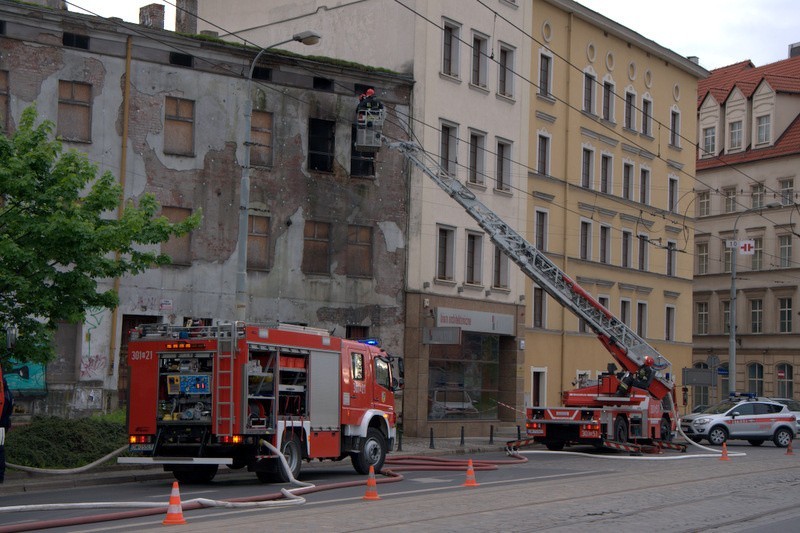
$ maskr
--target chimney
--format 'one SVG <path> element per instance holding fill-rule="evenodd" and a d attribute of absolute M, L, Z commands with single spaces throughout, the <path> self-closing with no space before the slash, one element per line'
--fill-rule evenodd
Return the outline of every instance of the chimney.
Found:
<path fill-rule="evenodd" d="M 179 33 L 190 34 L 197 34 L 197 20 L 198 0 L 177 0 L 176 5 L 176 10 L 175 31 Z"/>
<path fill-rule="evenodd" d="M 165 9 L 163 4 L 151 4 L 140 8 L 139 19 L 139 24 L 148 28 L 159 29 L 164 30 Z"/>
<path fill-rule="evenodd" d="M 687 59 L 691 62 L 695 64 L 699 65 L 699 57 L 697 56 L 688 56 Z"/>
<path fill-rule="evenodd" d="M 790 44 L 788 48 L 789 48 L 789 58 L 800 56 L 800 42 L 797 43 L 791 44 Z"/>

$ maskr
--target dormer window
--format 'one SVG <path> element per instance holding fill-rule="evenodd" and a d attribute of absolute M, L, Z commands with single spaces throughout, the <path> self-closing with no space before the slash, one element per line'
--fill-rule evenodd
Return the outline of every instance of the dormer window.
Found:
<path fill-rule="evenodd" d="M 742 150 L 742 120 L 730 122 L 729 129 L 730 140 L 729 143 L 729 150 Z"/>
<path fill-rule="evenodd" d="M 765 144 L 771 141 L 770 131 L 771 133 L 771 117 L 768 115 L 763 115 L 756 118 L 757 136 L 757 144 Z"/>
<path fill-rule="evenodd" d="M 715 127 L 709 127 L 703 129 L 703 152 L 700 157 L 710 157 L 715 155 L 715 141 L 716 137 L 715 132 Z"/>

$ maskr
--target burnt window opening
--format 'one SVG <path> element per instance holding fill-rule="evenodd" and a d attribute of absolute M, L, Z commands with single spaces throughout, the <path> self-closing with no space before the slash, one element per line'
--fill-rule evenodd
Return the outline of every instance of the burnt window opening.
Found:
<path fill-rule="evenodd" d="M 86 35 L 82 35 L 69 32 L 64 32 L 62 38 L 62 42 L 64 46 L 89 50 L 89 42 L 90 38 Z"/>
<path fill-rule="evenodd" d="M 313 77 L 313 89 L 318 90 L 324 91 L 333 92 L 334 88 L 334 84 L 333 80 L 327 78 L 317 77 Z"/>
<path fill-rule="evenodd" d="M 175 52 L 171 52 L 169 58 L 170 64 L 187 67 L 193 67 L 193 56 L 186 54 Z"/>
<path fill-rule="evenodd" d="M 264 67 L 255 67 L 253 70 L 252 79 L 270 81 L 272 80 L 272 69 Z"/>
<path fill-rule="evenodd" d="M 326 172 L 332 172 L 333 168 L 335 143 L 335 122 L 326 120 L 310 118 L 309 123 L 308 162 L 308 168 L 312 170 Z"/>
<path fill-rule="evenodd" d="M 355 93 L 358 97 L 359 96 L 363 94 L 367 91 L 367 89 L 373 88 L 374 90 L 374 87 L 370 85 L 360 84 L 356 84 L 354 85 Z"/>
<path fill-rule="evenodd" d="M 356 128 L 354 125 L 351 130 L 352 139 L 351 146 L 351 154 L 350 175 L 354 177 L 372 177 L 375 175 L 374 154 L 373 152 L 363 152 L 359 151 L 355 148 Z"/>
<path fill-rule="evenodd" d="M 1 20 L 0 21 L 0 35 L 5 35 L 6 33 L 6 22 Z"/>

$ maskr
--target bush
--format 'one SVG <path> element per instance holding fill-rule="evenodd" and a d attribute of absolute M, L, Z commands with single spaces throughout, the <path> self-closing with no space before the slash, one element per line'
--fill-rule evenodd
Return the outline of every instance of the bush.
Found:
<path fill-rule="evenodd" d="M 124 421 L 125 415 L 123 410 L 121 417 L 118 411 L 112 414 L 79 419 L 67 419 L 50 416 L 36 416 L 26 425 L 13 425 L 11 431 L 7 432 L 6 447 L 6 457 L 8 463 L 38 468 L 62 469 L 79 467 L 93 462 L 125 445 L 127 441 L 127 434 Z"/>

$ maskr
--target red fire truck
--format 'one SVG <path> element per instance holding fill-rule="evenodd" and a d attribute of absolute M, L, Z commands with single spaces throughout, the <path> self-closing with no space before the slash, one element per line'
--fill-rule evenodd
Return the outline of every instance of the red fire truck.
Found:
<path fill-rule="evenodd" d="M 200 483 L 212 480 L 220 465 L 254 471 L 261 481 L 287 481 L 291 478 L 279 460 L 278 449 L 285 457 L 292 476 L 297 477 L 303 460 L 339 460 L 349 456 L 356 471 L 367 475 L 371 466 L 379 472 L 396 436 L 394 394 L 400 384 L 393 374 L 393 357 L 376 345 L 333 337 L 326 330 L 285 324 L 261 325 L 238 322 L 211 326 L 192 324 L 184 328 L 161 324 L 141 325 L 132 331 L 127 354 L 130 372 L 128 420 L 131 457 L 119 457 L 120 464 L 160 464 L 180 482 Z"/>

